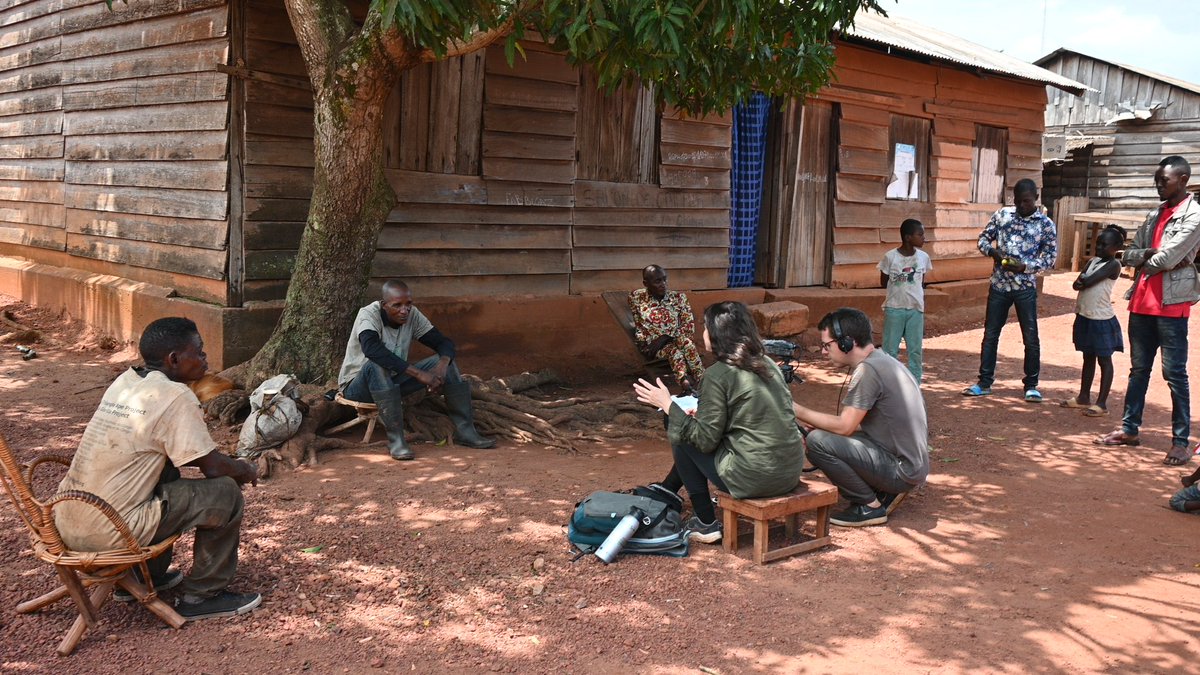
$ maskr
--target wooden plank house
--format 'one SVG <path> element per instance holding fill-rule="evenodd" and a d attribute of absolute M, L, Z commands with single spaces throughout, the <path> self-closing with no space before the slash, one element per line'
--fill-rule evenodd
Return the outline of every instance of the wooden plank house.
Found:
<path fill-rule="evenodd" d="M 180 312 L 200 321 L 215 365 L 231 365 L 253 353 L 269 333 L 286 290 L 311 191 L 312 143 L 311 91 L 286 13 L 278 0 L 142 0 L 107 8 L 102 0 L 26 0 L 0 11 L 0 291 L 40 304 L 62 307 L 117 336 L 131 338 L 149 318 Z M 535 41 L 528 41 L 526 59 L 510 69 L 500 47 L 407 73 L 385 110 L 388 171 L 400 202 L 388 218 L 371 272 L 375 284 L 396 275 L 412 282 L 422 298 L 596 299 L 600 292 L 637 286 L 641 267 L 653 261 L 669 268 L 674 288 L 725 289 L 728 264 L 731 144 L 730 115 L 697 119 L 657 109 L 649 92 L 635 86 L 601 94 L 588 71 L 575 70 Z M 987 274 L 972 250 L 977 229 L 1018 177 L 1038 177 L 1045 83 L 1075 91 L 1078 84 L 978 47 L 950 50 L 951 36 L 937 34 L 879 18 L 865 17 L 839 44 L 836 83 L 808 101 L 779 105 L 771 145 L 760 246 L 760 283 L 772 286 L 875 286 L 874 264 L 891 244 L 903 216 L 924 219 L 941 280 L 977 278 Z M 887 198 L 899 146 L 912 148 L 904 198 Z M 581 323 L 582 310 L 546 312 L 537 320 Z"/>
<path fill-rule="evenodd" d="M 1011 199 L 1011 186 L 1024 177 L 1041 183 L 1041 140 L 1047 87 L 1071 96 L 1084 86 L 1016 59 L 904 19 L 860 13 L 853 28 L 839 40 L 832 84 L 804 103 L 793 101 L 778 109 L 764 203 L 760 253 L 762 283 L 777 286 L 828 285 L 832 287 L 877 288 L 876 265 L 886 250 L 899 244 L 899 222 L 912 216 L 926 224 L 926 250 L 935 261 L 935 281 L 982 279 L 990 273 L 990 263 L 975 250 L 978 233 L 992 212 Z"/>
<path fill-rule="evenodd" d="M 1091 90 L 1079 98 L 1049 89 L 1045 117 L 1046 135 L 1058 138 L 1065 148 L 1064 156 L 1048 157 L 1044 172 L 1046 201 L 1063 197 L 1086 197 L 1087 209 L 1142 217 L 1159 202 L 1152 180 L 1159 161 L 1167 155 L 1180 155 L 1194 164 L 1200 162 L 1200 85 L 1065 49 L 1059 49 L 1036 61 L 1039 66 L 1086 84 Z"/>

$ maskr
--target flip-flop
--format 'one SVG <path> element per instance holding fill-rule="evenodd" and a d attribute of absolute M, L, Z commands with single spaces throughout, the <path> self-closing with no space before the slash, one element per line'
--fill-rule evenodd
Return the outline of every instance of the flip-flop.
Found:
<path fill-rule="evenodd" d="M 1069 408 L 1077 408 L 1082 409 L 1090 407 L 1088 404 L 1083 404 L 1079 403 L 1075 397 L 1070 398 L 1059 401 L 1060 407 Z"/>
<path fill-rule="evenodd" d="M 1092 444 L 1114 447 L 1117 446 L 1127 446 L 1134 447 L 1140 445 L 1140 439 L 1136 436 L 1132 436 L 1126 435 L 1121 429 L 1117 429 L 1105 435 L 1092 440 Z"/>
<path fill-rule="evenodd" d="M 1168 466 L 1182 466 L 1190 462 L 1192 455 L 1191 451 L 1185 446 L 1173 446 L 1161 463 Z"/>
<path fill-rule="evenodd" d="M 1107 416 L 1110 412 L 1105 408 L 1094 404 L 1089 406 L 1088 406 L 1082 411 L 1082 415 L 1089 417 L 1100 417 Z"/>

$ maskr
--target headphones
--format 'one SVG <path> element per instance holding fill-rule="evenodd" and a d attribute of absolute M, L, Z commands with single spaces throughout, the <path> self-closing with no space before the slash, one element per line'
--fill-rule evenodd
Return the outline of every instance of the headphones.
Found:
<path fill-rule="evenodd" d="M 843 334 L 838 318 L 835 313 L 831 318 L 832 337 L 836 340 L 836 345 L 842 353 L 848 353 L 854 349 L 855 342 L 853 337 Z"/>

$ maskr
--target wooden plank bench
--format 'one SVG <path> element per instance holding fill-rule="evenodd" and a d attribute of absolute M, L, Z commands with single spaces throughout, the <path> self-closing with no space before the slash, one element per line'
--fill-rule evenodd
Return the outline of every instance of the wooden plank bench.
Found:
<path fill-rule="evenodd" d="M 810 480 L 802 483 L 790 493 L 776 497 L 766 498 L 737 499 L 722 491 L 716 491 L 719 506 L 723 509 L 723 538 L 725 550 L 735 554 L 739 546 L 738 527 L 738 517 L 742 516 L 753 522 L 753 545 L 752 556 L 755 563 L 760 564 L 820 548 L 830 544 L 831 538 L 828 533 L 830 511 L 838 497 L 837 488 L 829 483 Z M 792 542 L 799 528 L 799 516 L 810 511 L 816 511 L 815 535 L 813 539 L 768 551 L 769 521 L 783 518 L 787 542 Z"/>
<path fill-rule="evenodd" d="M 629 293 L 620 291 L 606 291 L 602 296 L 610 312 L 625 333 L 641 359 L 646 370 L 652 377 L 661 377 L 669 384 L 673 383 L 671 366 L 666 359 L 650 357 L 646 357 L 637 347 L 633 315 L 628 303 Z"/>

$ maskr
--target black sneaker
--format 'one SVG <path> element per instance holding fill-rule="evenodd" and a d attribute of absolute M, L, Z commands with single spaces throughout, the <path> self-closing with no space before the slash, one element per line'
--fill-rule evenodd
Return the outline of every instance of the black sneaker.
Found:
<path fill-rule="evenodd" d="M 857 504 L 846 510 L 832 515 L 829 520 L 832 524 L 844 527 L 861 527 L 884 524 L 887 522 L 887 509 L 883 506 L 872 508 L 863 504 Z"/>
<path fill-rule="evenodd" d="M 693 516 L 686 523 L 684 529 L 688 531 L 688 536 L 689 540 L 694 540 L 704 543 L 712 544 L 720 541 L 722 537 L 722 527 L 719 521 L 715 520 L 711 523 L 705 524 L 697 517 Z"/>
<path fill-rule="evenodd" d="M 877 496 L 882 506 L 885 510 L 887 515 L 891 515 L 892 513 L 904 500 L 909 492 L 894 493 L 876 492 Z"/>
<path fill-rule="evenodd" d="M 181 583 L 184 577 L 183 573 L 178 570 L 169 570 L 161 579 L 155 580 L 154 589 L 156 593 L 176 587 Z M 118 586 L 115 589 L 112 597 L 114 601 L 121 602 L 130 602 L 136 599 L 134 596 L 123 588 Z M 134 573 L 138 581 L 142 581 L 140 573 L 135 570 Z"/>
<path fill-rule="evenodd" d="M 215 596 L 195 603 L 188 603 L 181 600 L 176 603 L 176 610 L 184 619 L 193 620 L 235 616 L 247 613 L 259 606 L 262 600 L 261 595 L 256 593 L 239 594 L 226 591 L 222 591 Z"/>

